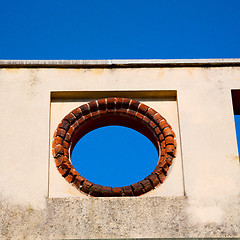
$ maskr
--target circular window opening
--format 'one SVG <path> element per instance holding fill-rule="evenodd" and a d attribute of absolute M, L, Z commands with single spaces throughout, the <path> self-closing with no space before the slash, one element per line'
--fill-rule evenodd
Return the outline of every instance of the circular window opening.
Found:
<path fill-rule="evenodd" d="M 65 116 L 59 124 L 54 134 L 54 139 L 52 145 L 52 150 L 56 165 L 59 172 L 66 180 L 80 191 L 88 195 L 96 197 L 106 197 L 139 196 L 154 189 L 156 187 L 162 184 L 172 163 L 173 159 L 176 155 L 176 142 L 175 135 L 172 128 L 163 116 L 150 107 L 138 101 L 125 98 L 107 98 L 93 101 L 78 107 Z M 76 171 L 71 162 L 70 156 L 75 146 L 81 138 L 96 128 L 117 125 L 127 127 L 135 130 L 143 134 L 153 143 L 159 154 L 158 162 L 153 172 L 140 181 L 127 186 L 117 187 L 103 186 L 90 181 Z M 91 147 L 92 151 L 88 152 L 87 160 L 98 144 L 96 140 Z M 138 148 L 139 153 L 143 149 Z"/>
<path fill-rule="evenodd" d="M 119 126 L 108 126 L 96 129 L 88 133 L 79 140 L 72 151 L 71 157 L 71 161 L 74 167 L 79 173 L 90 181 L 100 185 L 114 187 L 119 186 L 119 187 L 132 184 L 139 181 L 152 172 L 156 166 L 159 158 L 156 148 L 150 140 L 139 132 L 127 127 Z"/>

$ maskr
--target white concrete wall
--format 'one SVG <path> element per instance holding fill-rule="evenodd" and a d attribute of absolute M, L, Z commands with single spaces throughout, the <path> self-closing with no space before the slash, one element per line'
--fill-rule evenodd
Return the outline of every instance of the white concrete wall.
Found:
<path fill-rule="evenodd" d="M 0 119 L 1 159 L 0 190 L 2 222 L 0 226 L 2 239 L 34 239 L 125 238 L 203 237 L 240 237 L 240 197 L 240 171 L 231 96 L 231 89 L 240 89 L 240 67 L 231 65 L 206 67 L 196 66 L 153 67 L 149 64 L 145 68 L 136 66 L 127 68 L 95 68 L 91 69 L 75 68 L 36 68 L 4 68 L 0 68 Z M 52 118 L 50 93 L 54 91 L 140 91 L 142 90 L 154 91 L 165 90 L 177 90 L 177 99 L 175 108 L 172 112 L 175 116 L 178 139 L 178 162 L 183 165 L 178 167 L 180 172 L 178 184 L 181 194 L 160 195 L 128 198 L 81 198 L 55 194 L 51 182 L 52 173 L 50 148 L 52 135 L 52 129 L 56 127 Z M 64 114 L 56 117 L 62 118 Z"/>

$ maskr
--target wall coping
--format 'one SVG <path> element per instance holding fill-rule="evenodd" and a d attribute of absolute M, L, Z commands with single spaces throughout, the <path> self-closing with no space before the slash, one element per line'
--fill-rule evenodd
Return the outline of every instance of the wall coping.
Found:
<path fill-rule="evenodd" d="M 122 60 L 118 59 L 106 60 L 0 60 L 0 68 L 137 68 L 143 68 L 166 67 L 229 67 L 240 66 L 240 58 L 225 58 L 223 59 L 128 59 Z"/>

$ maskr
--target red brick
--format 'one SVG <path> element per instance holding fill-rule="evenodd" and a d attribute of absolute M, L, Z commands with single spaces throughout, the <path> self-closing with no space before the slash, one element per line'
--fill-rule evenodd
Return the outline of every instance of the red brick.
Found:
<path fill-rule="evenodd" d="M 153 174 L 159 171 L 159 170 L 163 170 L 162 169 L 159 165 L 158 163 L 157 165 L 152 173 Z"/>
<path fill-rule="evenodd" d="M 58 167 L 62 164 L 64 160 L 62 155 L 59 156 L 54 159 L 57 167 Z"/>
<path fill-rule="evenodd" d="M 117 113 L 121 113 L 119 114 L 123 113 L 123 109 L 121 108 L 116 108 L 115 111 Z"/>
<path fill-rule="evenodd" d="M 123 192 L 122 194 L 122 189 L 119 187 L 113 187 L 112 190 L 112 194 L 114 197 L 118 197 L 122 196 Z"/>
<path fill-rule="evenodd" d="M 73 132 L 76 132 L 80 126 L 77 120 L 74 124 L 73 123 L 71 127 L 72 127 L 76 130 Z"/>
<path fill-rule="evenodd" d="M 91 113 L 88 114 L 83 117 L 85 117 L 85 121 L 90 118 L 91 118 Z"/>
<path fill-rule="evenodd" d="M 55 160 L 56 166 L 59 167 L 64 163 L 67 163 L 69 161 L 67 157 L 61 155 L 55 158 Z"/>
<path fill-rule="evenodd" d="M 175 138 L 174 139 L 174 143 L 175 149 L 177 146 L 177 142 Z"/>
<path fill-rule="evenodd" d="M 161 143 L 164 139 L 164 135 L 162 133 L 159 135 L 159 139 Z"/>
<path fill-rule="evenodd" d="M 166 145 L 171 144 L 175 145 L 174 144 L 174 137 L 172 136 L 167 136 L 165 139 Z"/>
<path fill-rule="evenodd" d="M 73 184 L 78 190 L 82 185 L 83 183 L 86 179 L 85 178 L 81 176 L 77 176 L 74 181 Z"/>
<path fill-rule="evenodd" d="M 64 160 L 63 161 L 63 156 L 59 155 L 61 156 L 56 157 L 55 159 L 55 163 L 58 168 L 61 164 L 62 164 Z"/>
<path fill-rule="evenodd" d="M 71 168 L 71 164 L 67 163 L 62 163 L 60 167 L 59 166 L 58 170 L 63 177 L 67 176 L 67 175 L 69 172 Z"/>
<path fill-rule="evenodd" d="M 166 146 L 166 142 L 164 141 L 163 140 L 160 144 L 161 149 L 164 149 Z"/>
<path fill-rule="evenodd" d="M 166 160 L 163 161 L 158 164 L 158 167 L 162 169 L 166 167 L 167 166 L 169 165 L 167 164 Z M 165 157 L 164 159 L 166 159 Z"/>
<path fill-rule="evenodd" d="M 98 106 L 99 110 L 106 110 L 106 100 L 105 99 L 101 99 L 99 100 L 98 101 Z"/>
<path fill-rule="evenodd" d="M 160 129 L 158 127 L 154 129 L 155 132 L 158 136 L 161 132 Z"/>
<path fill-rule="evenodd" d="M 67 149 L 63 148 L 63 155 L 69 157 L 69 153 Z"/>
<path fill-rule="evenodd" d="M 91 186 L 93 185 L 93 183 L 87 180 L 86 179 L 83 183 L 81 190 L 82 191 L 88 194 L 89 194 Z"/>
<path fill-rule="evenodd" d="M 168 127 L 167 127 L 165 128 L 164 128 L 162 132 L 163 132 L 164 137 L 166 137 L 170 135 L 174 136 L 174 134 L 172 130 Z"/>
<path fill-rule="evenodd" d="M 166 149 L 165 147 L 166 153 L 167 153 L 173 156 L 174 156 L 175 150 L 175 146 L 173 145 L 166 145 Z"/>
<path fill-rule="evenodd" d="M 57 136 L 58 137 L 55 137 L 53 141 L 52 145 L 53 149 L 56 145 L 61 144 L 63 143 L 63 139 L 62 138 Z"/>
<path fill-rule="evenodd" d="M 58 168 L 59 173 L 63 176 L 67 175 L 69 171 L 70 170 L 66 168 L 62 169 L 63 168 Z"/>
<path fill-rule="evenodd" d="M 154 127 L 155 129 L 157 125 L 152 121 L 151 121 L 149 125 L 154 129 Z"/>
<path fill-rule="evenodd" d="M 127 109 L 129 109 L 130 99 L 126 98 L 123 98 L 122 101 L 122 108 Z"/>
<path fill-rule="evenodd" d="M 70 145 L 67 141 L 63 141 L 63 144 L 62 144 L 64 148 L 68 149 Z"/>
<path fill-rule="evenodd" d="M 167 122 L 166 120 L 163 120 L 159 122 L 159 126 L 161 130 L 162 130 L 167 127 L 171 127 L 170 126 Z"/>
<path fill-rule="evenodd" d="M 93 184 L 93 186 L 91 188 L 90 194 L 93 196 L 98 197 L 102 196 L 102 190 L 103 186 L 97 184 Z"/>
<path fill-rule="evenodd" d="M 58 126 L 60 128 L 62 128 L 66 130 L 67 131 L 69 129 L 70 125 L 70 123 L 66 120 L 64 118 Z"/>
<path fill-rule="evenodd" d="M 99 114 L 101 115 L 105 115 L 107 112 L 107 110 L 99 110 Z"/>
<path fill-rule="evenodd" d="M 150 180 L 151 184 L 152 182 L 153 187 L 155 187 L 160 183 L 158 178 L 156 174 L 152 174 L 148 176 L 144 179 L 146 179 Z"/>
<path fill-rule="evenodd" d="M 64 120 L 66 120 L 71 124 L 73 124 L 76 120 L 76 118 L 74 114 L 70 113 L 64 117 Z"/>
<path fill-rule="evenodd" d="M 139 183 L 135 183 L 131 185 L 131 186 L 133 190 L 133 192 L 135 196 L 139 196 L 139 195 L 143 194 L 144 190 L 142 185 Z"/>
<path fill-rule="evenodd" d="M 173 157 L 169 155 L 166 156 L 166 161 L 169 166 L 171 166 L 172 165 Z"/>
<path fill-rule="evenodd" d="M 160 182 L 163 183 L 166 178 L 167 177 L 163 174 L 165 173 L 162 173 L 158 175 Z"/>
<path fill-rule="evenodd" d="M 145 114 L 148 118 L 153 119 L 153 116 L 157 113 L 154 109 L 150 108 L 149 108 L 146 113 L 147 114 Z"/>
<path fill-rule="evenodd" d="M 143 119 L 144 115 L 140 114 L 142 113 L 137 112 L 135 116 L 136 117 L 140 119 Z"/>
<path fill-rule="evenodd" d="M 138 112 L 144 115 L 145 115 L 145 114 L 147 111 L 149 107 L 142 103 L 141 103 L 138 108 Z"/>
<path fill-rule="evenodd" d="M 115 98 L 108 98 L 106 99 L 107 101 L 107 109 L 110 110 L 114 109 L 115 107 Z"/>
<path fill-rule="evenodd" d="M 161 151 L 160 156 L 165 156 L 166 153 L 165 148 L 162 148 Z"/>
<path fill-rule="evenodd" d="M 75 116 L 78 120 L 82 115 L 82 112 L 80 108 L 78 107 L 79 108 L 75 108 L 72 112 Z"/>
<path fill-rule="evenodd" d="M 67 169 L 65 168 L 72 169 L 73 169 L 73 167 L 71 163 L 69 162 L 71 161 L 66 161 L 68 162 L 64 162 L 61 166 L 62 169 Z"/>
<path fill-rule="evenodd" d="M 68 133 L 67 133 L 64 139 L 65 141 L 70 142 L 71 140 L 71 135 Z"/>
<path fill-rule="evenodd" d="M 112 188 L 110 187 L 103 187 L 102 190 L 102 196 L 105 197 L 111 197 L 112 195 Z"/>
<path fill-rule="evenodd" d="M 133 100 L 131 100 L 129 107 L 131 109 L 135 111 L 139 110 L 138 109 L 139 104 L 140 106 L 140 102 Z"/>
<path fill-rule="evenodd" d="M 159 165 L 157 163 L 157 165 L 152 173 L 154 173 L 158 171 L 160 170 L 158 169 L 161 169 Z"/>
<path fill-rule="evenodd" d="M 70 183 L 72 183 L 74 180 L 74 176 L 70 174 L 69 174 L 64 178 Z"/>
<path fill-rule="evenodd" d="M 71 125 L 67 133 L 71 135 L 72 137 L 75 131 L 75 128 L 72 126 Z"/>
<path fill-rule="evenodd" d="M 60 136 L 60 137 L 64 138 L 66 133 L 66 130 L 65 130 L 61 128 L 57 128 L 56 135 L 56 136 Z"/>
<path fill-rule="evenodd" d="M 158 163 L 158 164 L 164 162 L 166 162 L 166 158 L 164 154 L 163 156 L 160 157 Z"/>
<path fill-rule="evenodd" d="M 98 111 L 94 111 L 96 112 L 91 112 L 92 117 L 94 117 L 100 114 L 99 113 Z"/>
<path fill-rule="evenodd" d="M 70 172 L 72 176 L 73 175 L 75 177 L 80 176 L 80 175 L 75 169 L 71 168 Z"/>
<path fill-rule="evenodd" d="M 92 112 L 94 112 L 98 111 L 98 106 L 97 101 L 93 101 L 88 104 L 90 108 L 91 113 Z"/>
<path fill-rule="evenodd" d="M 165 119 L 158 113 L 156 114 L 155 114 L 153 118 L 154 120 L 157 124 L 162 120 Z"/>
<path fill-rule="evenodd" d="M 166 175 L 169 169 L 169 167 L 166 161 L 164 161 L 158 164 L 161 169 L 162 167 L 162 171 L 163 170 L 165 175 Z"/>
<path fill-rule="evenodd" d="M 166 177 L 163 171 L 162 172 L 162 168 L 161 170 L 155 172 L 155 175 L 156 173 L 158 177 L 160 182 L 163 183 L 163 181 L 164 181 Z"/>
<path fill-rule="evenodd" d="M 147 123 L 148 124 L 149 124 L 151 120 L 147 117 L 145 116 L 144 115 L 143 121 Z"/>
<path fill-rule="evenodd" d="M 177 152 L 176 148 L 175 148 L 172 153 L 172 156 L 175 157 L 176 157 Z"/>
<path fill-rule="evenodd" d="M 57 157 L 59 155 L 63 155 L 64 153 L 64 149 L 62 145 L 56 145 L 54 148 L 54 157 Z"/>
<path fill-rule="evenodd" d="M 166 165 L 164 165 L 163 169 L 165 173 L 166 176 L 169 169 L 169 167 L 166 163 Z"/>
<path fill-rule="evenodd" d="M 115 102 L 116 100 L 116 109 L 121 109 L 122 107 L 122 98 L 116 98 Z"/>
<path fill-rule="evenodd" d="M 79 126 L 80 126 L 84 123 L 85 119 L 85 117 L 83 116 L 81 117 L 77 120 Z"/>
<path fill-rule="evenodd" d="M 153 189 L 153 187 L 151 183 L 148 179 L 146 179 L 141 181 L 138 183 L 142 184 L 142 185 L 144 189 L 144 191 L 145 193 Z"/>
<path fill-rule="evenodd" d="M 89 105 L 87 104 L 83 104 L 85 105 L 80 106 L 81 112 L 82 110 L 82 115 L 84 115 L 84 116 L 90 113 Z"/>
<path fill-rule="evenodd" d="M 122 108 L 121 111 L 121 113 L 127 113 L 128 111 L 128 109 L 126 108 Z"/>
<path fill-rule="evenodd" d="M 123 195 L 124 196 L 134 196 L 133 193 L 131 186 L 124 186 L 122 187 Z"/>
<path fill-rule="evenodd" d="M 129 109 L 128 112 L 129 115 L 135 116 L 136 112 L 136 111 Z"/>

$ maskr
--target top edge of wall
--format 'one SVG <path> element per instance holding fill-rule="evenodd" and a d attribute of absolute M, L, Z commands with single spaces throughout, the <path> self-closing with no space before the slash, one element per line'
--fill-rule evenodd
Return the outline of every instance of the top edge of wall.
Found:
<path fill-rule="evenodd" d="M 0 60 L 0 68 L 131 68 L 140 67 L 144 68 L 161 67 L 229 67 L 240 66 L 240 58 L 227 58 L 223 59 L 146 59 L 112 60 Z"/>

